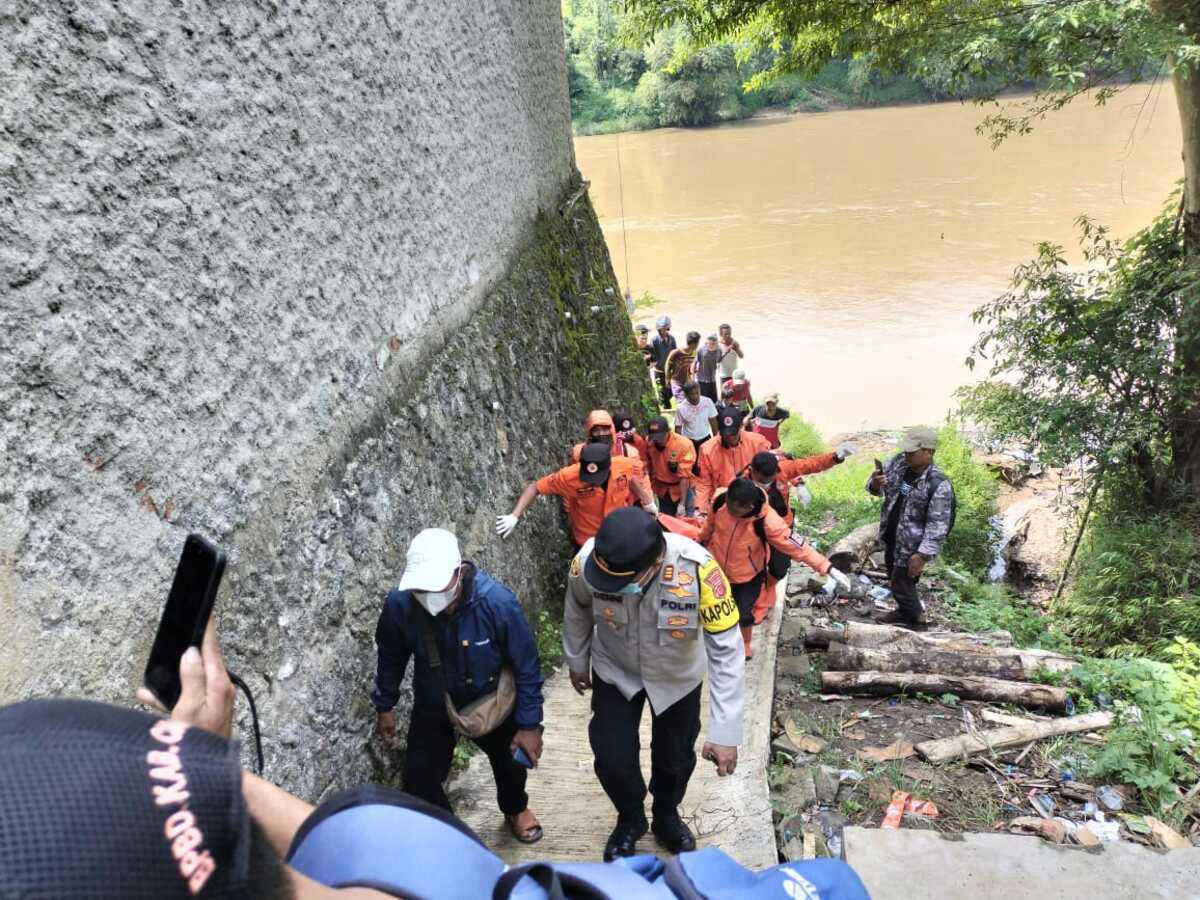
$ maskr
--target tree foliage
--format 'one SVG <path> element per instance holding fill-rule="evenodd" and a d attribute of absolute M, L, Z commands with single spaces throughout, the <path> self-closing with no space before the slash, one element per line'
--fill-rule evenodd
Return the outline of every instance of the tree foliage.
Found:
<path fill-rule="evenodd" d="M 922 79 L 944 93 L 960 96 L 982 83 L 996 91 L 1013 86 L 1039 86 L 1034 96 L 1008 105 L 986 118 L 980 127 L 996 140 L 1030 130 L 1036 120 L 1081 94 L 1093 90 L 1098 103 L 1106 101 L 1127 80 L 1161 72 L 1168 65 L 1195 66 L 1200 50 L 1190 30 L 1179 31 L 1179 15 L 1147 0 L 781 0 L 628 0 L 633 27 L 645 35 L 680 26 L 688 38 L 676 54 L 680 61 L 696 49 L 716 42 L 733 41 L 743 59 L 766 49 L 772 53 L 772 65 L 749 78 L 748 86 L 753 89 L 789 72 L 814 73 L 831 60 L 868 60 L 872 68 L 888 75 L 906 74 Z"/>
<path fill-rule="evenodd" d="M 985 328 L 966 361 L 970 368 L 983 359 L 991 364 L 990 380 L 960 391 L 966 411 L 1004 439 L 1032 439 L 1045 461 L 1058 465 L 1083 457 L 1102 468 L 1112 463 L 1129 464 L 1140 476 L 1147 499 L 1162 500 L 1169 484 L 1171 445 L 1165 424 L 1177 412 L 1180 399 L 1199 388 L 1180 371 L 1173 349 L 1178 320 L 1194 275 L 1184 264 L 1182 240 L 1173 210 L 1123 245 L 1113 240 L 1105 229 L 1084 218 L 1078 220 L 1085 266 L 1069 266 L 1060 245 L 1041 243 L 1036 259 L 1015 269 L 1009 292 L 973 313 L 973 320 Z"/>

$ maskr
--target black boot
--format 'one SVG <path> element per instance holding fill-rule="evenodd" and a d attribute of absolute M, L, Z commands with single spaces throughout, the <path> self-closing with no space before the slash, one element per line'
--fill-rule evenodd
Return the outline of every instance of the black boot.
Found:
<path fill-rule="evenodd" d="M 885 624 L 894 625 L 916 631 L 924 631 L 928 627 L 925 621 L 910 616 L 899 609 L 896 609 L 874 620 L 880 624 Z"/>
<path fill-rule="evenodd" d="M 652 831 L 662 844 L 673 854 L 677 854 L 694 850 L 696 846 L 695 838 L 687 825 L 683 822 L 676 809 L 659 812 L 655 812 Z"/>
<path fill-rule="evenodd" d="M 643 814 L 639 819 L 626 821 L 618 820 L 617 824 L 609 837 L 604 850 L 604 862 L 610 862 L 619 857 L 629 857 L 634 855 L 636 851 L 636 843 L 647 832 L 647 822 Z"/>

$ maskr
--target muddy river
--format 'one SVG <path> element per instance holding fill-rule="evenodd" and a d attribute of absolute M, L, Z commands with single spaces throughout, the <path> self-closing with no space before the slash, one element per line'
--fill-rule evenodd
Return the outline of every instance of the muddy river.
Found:
<path fill-rule="evenodd" d="M 952 391 L 972 377 L 962 364 L 976 331 L 968 314 L 1004 290 L 1014 266 L 1032 257 L 1037 241 L 1048 240 L 1074 247 L 1074 219 L 1085 213 L 1125 237 L 1149 222 L 1165 204 L 1180 174 L 1178 121 L 1170 84 L 1132 87 L 1102 108 L 1081 100 L 1039 124 L 1033 134 L 1009 140 L 995 151 L 974 130 L 986 111 L 971 104 L 948 103 L 766 118 L 711 129 L 678 129 L 576 138 L 577 157 L 605 228 L 618 277 L 637 296 L 648 290 L 664 302 L 637 318 L 651 323 L 657 313 L 671 314 L 678 337 L 691 328 L 706 334 L 728 320 L 747 353 L 745 366 L 756 393 L 778 390 L 787 406 L 816 422 L 826 433 L 868 426 L 940 420 L 953 406 Z"/>

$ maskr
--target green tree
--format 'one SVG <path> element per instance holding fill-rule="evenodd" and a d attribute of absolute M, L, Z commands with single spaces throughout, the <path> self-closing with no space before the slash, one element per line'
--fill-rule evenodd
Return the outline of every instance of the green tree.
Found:
<path fill-rule="evenodd" d="M 682 26 L 689 42 L 676 53 L 679 61 L 692 49 L 723 41 L 737 42 L 743 55 L 768 47 L 775 52 L 773 66 L 748 80 L 752 88 L 788 72 L 814 73 L 831 60 L 870 57 L 881 71 L 930 78 L 949 92 L 973 79 L 984 79 L 997 89 L 1036 82 L 1045 86 L 1024 103 L 1010 104 L 984 119 L 980 128 L 996 142 L 1029 131 L 1039 119 L 1089 91 L 1101 102 L 1111 98 L 1125 79 L 1142 76 L 1148 64 L 1171 72 L 1181 121 L 1184 188 L 1179 217 L 1184 265 L 1200 270 L 1200 77 L 1196 77 L 1200 54 L 1200 4 L 1194 0 L 795 0 L 627 0 L 634 28 L 645 34 Z M 1191 278 L 1182 296 L 1171 349 L 1177 384 L 1165 386 L 1173 395 L 1168 447 L 1175 477 L 1191 490 L 1200 489 L 1200 393 L 1190 389 L 1200 378 L 1200 297 Z"/>

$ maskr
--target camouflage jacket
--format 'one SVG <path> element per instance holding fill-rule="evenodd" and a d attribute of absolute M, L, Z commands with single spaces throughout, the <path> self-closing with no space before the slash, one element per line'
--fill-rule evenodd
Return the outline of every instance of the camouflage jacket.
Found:
<path fill-rule="evenodd" d="M 939 555 L 953 524 L 955 505 L 954 489 L 945 473 L 934 463 L 911 485 L 906 485 L 904 478 L 908 468 L 903 454 L 896 454 L 884 467 L 886 481 L 882 492 L 872 490 L 868 479 L 867 490 L 874 495 L 884 497 L 880 521 L 880 539 L 884 540 L 889 518 L 896 503 L 904 502 L 897 525 L 894 552 L 894 565 L 905 566 L 912 554 L 918 552 L 927 559 Z"/>

